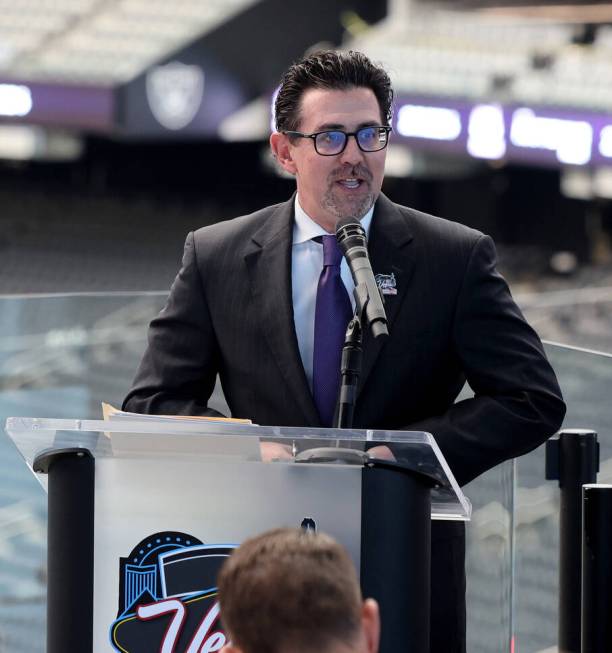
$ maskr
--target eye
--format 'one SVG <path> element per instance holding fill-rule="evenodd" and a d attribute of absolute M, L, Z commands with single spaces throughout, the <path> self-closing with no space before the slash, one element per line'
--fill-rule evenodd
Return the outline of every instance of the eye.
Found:
<path fill-rule="evenodd" d="M 385 139 L 381 137 L 379 128 L 373 127 L 368 127 L 362 129 L 358 131 L 358 135 L 359 141 L 363 146 L 374 146 L 378 145 L 381 141 Z M 383 131 L 382 136 L 385 136 Z"/>
<path fill-rule="evenodd" d="M 327 132 L 324 132 L 318 136 L 322 144 L 336 146 L 344 141 L 345 135 L 343 132 L 337 131 L 331 131 Z"/>
<path fill-rule="evenodd" d="M 341 131 L 327 131 L 317 134 L 315 142 L 315 147 L 320 154 L 326 154 L 331 155 L 336 154 L 343 150 L 346 140 L 346 134 Z"/>

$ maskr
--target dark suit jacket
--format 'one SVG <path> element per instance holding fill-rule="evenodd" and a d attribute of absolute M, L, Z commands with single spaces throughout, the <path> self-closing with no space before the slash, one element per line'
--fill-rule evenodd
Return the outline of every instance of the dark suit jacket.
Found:
<path fill-rule="evenodd" d="M 383 346 L 365 336 L 363 369 L 354 420 L 354 427 L 427 431 L 433 434 L 461 485 L 502 461 L 534 449 L 560 427 L 565 409 L 557 383 L 537 336 L 522 317 L 502 277 L 495 270 L 495 248 L 490 238 L 472 229 L 394 204 L 382 194 L 376 204 L 368 246 L 374 273 L 395 274 L 398 295 L 385 297 L 390 337 Z M 293 200 L 199 230 L 187 237 L 182 267 L 173 285 L 166 307 L 150 326 L 149 345 L 124 405 L 125 410 L 156 414 L 210 414 L 207 404 L 218 372 L 232 416 L 248 418 L 261 425 L 321 426 L 301 361 L 293 321 L 291 271 Z M 453 602 L 464 590 L 462 525 L 437 523 L 432 530 L 432 550 L 446 582 L 443 591 L 432 590 L 432 650 L 448 653 L 462 650 L 465 624 L 463 611 L 454 610 Z M 476 395 L 473 399 L 454 403 L 466 379 Z M 434 624 L 443 617 L 444 626 Z"/>

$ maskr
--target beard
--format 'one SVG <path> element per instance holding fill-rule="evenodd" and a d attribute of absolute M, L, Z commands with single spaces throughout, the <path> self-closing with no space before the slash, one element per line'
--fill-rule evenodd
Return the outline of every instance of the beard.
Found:
<path fill-rule="evenodd" d="M 375 202 L 377 195 L 373 192 L 371 184 L 372 176 L 369 170 L 362 167 L 358 167 L 348 172 L 341 170 L 336 170 L 330 173 L 328 185 L 322 199 L 322 207 L 333 215 L 339 220 L 350 216 L 359 220 L 368 212 Z M 339 189 L 336 182 L 343 177 L 353 177 L 363 179 L 360 191 L 352 197 Z"/>

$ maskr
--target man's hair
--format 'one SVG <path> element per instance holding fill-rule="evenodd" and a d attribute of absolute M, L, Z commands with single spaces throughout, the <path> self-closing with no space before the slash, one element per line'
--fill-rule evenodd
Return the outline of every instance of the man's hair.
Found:
<path fill-rule="evenodd" d="M 358 635 L 360 627 L 362 597 L 355 569 L 346 550 L 331 537 L 298 529 L 277 529 L 245 541 L 225 562 L 219 574 L 218 585 L 222 622 L 233 644 L 247 653 L 268 653 L 324 651 L 335 642 L 352 643 Z"/>
<path fill-rule="evenodd" d="M 335 90 L 346 90 L 357 87 L 365 87 L 372 90 L 378 102 L 382 119 L 385 124 L 390 124 L 392 113 L 393 91 L 389 76 L 383 68 L 374 64 L 365 54 L 356 51 L 340 52 L 331 50 L 316 52 L 293 64 L 284 74 L 275 102 L 275 121 L 277 131 L 297 131 L 300 123 L 300 104 L 304 92 L 312 88 Z"/>

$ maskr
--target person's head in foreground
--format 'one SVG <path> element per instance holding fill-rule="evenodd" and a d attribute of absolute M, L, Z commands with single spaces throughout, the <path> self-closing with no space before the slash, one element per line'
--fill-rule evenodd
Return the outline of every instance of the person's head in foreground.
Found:
<path fill-rule="evenodd" d="M 331 537 L 299 529 L 277 529 L 245 541 L 225 562 L 219 574 L 218 583 L 221 618 L 229 640 L 222 653 L 377 653 L 380 629 L 378 605 L 373 599 L 363 600 L 354 566 L 346 550 Z"/>

